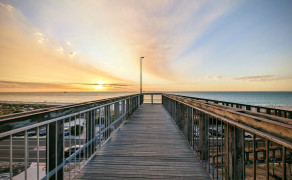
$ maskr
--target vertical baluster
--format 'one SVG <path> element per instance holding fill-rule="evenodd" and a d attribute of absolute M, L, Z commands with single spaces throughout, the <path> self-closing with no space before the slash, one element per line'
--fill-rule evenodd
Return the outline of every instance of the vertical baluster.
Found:
<path fill-rule="evenodd" d="M 69 158 L 71 155 L 71 116 L 69 119 L 69 129 L 68 127 L 69 131 Z M 69 161 L 69 180 L 71 179 L 71 158 Z"/>
<path fill-rule="evenodd" d="M 210 124 L 209 126 L 210 120 L 210 116 L 206 114 L 207 120 L 206 118 L 207 124 L 206 131 L 208 144 L 207 147 L 207 158 L 208 162 L 207 160 L 208 164 L 208 171 L 211 175 L 210 166 L 211 162 L 210 157 L 210 151 L 211 153 L 210 148 L 211 142 L 209 134 L 209 130 Z"/>
<path fill-rule="evenodd" d="M 218 180 L 218 130 L 219 132 L 218 127 L 218 120 L 216 117 L 216 167 L 215 165 L 216 169 L 216 179 Z"/>
<path fill-rule="evenodd" d="M 225 141 L 224 143 L 225 133 L 225 129 L 223 129 L 223 120 L 221 120 L 221 129 L 222 133 L 221 140 L 221 168 L 222 180 L 224 177 L 224 173 L 223 164 L 224 166 L 223 162 L 225 154 L 223 151 L 224 151 L 223 147 L 224 148 Z"/>
<path fill-rule="evenodd" d="M 63 161 L 62 159 L 63 169 L 62 167 L 63 178 L 65 178 L 65 176 L 64 171 L 66 162 L 65 161 L 66 157 L 65 159 L 65 155 L 64 151 L 66 146 L 65 145 L 65 140 L 64 129 L 65 125 L 64 127 L 65 121 L 65 119 L 62 119 L 62 133 L 63 139 L 62 137 L 63 141 L 63 153 L 62 151 L 63 155 Z"/>
<path fill-rule="evenodd" d="M 286 149 L 288 149 L 284 146 L 282 146 L 282 159 L 283 169 L 282 174 L 283 172 L 282 177 L 283 175 L 283 180 L 286 180 L 287 179 L 286 174 Z"/>
<path fill-rule="evenodd" d="M 37 180 L 39 179 L 39 127 L 37 127 Z"/>
<path fill-rule="evenodd" d="M 243 155 L 242 153 L 243 159 L 243 166 L 242 164 L 243 168 L 243 179 L 245 179 L 245 158 L 246 160 L 245 155 L 245 130 L 242 130 L 242 143 L 243 151 L 242 149 Z"/>
<path fill-rule="evenodd" d="M 25 180 L 27 180 L 27 172 L 28 158 L 28 140 L 27 129 L 25 132 Z"/>
<path fill-rule="evenodd" d="M 46 172 L 47 176 L 46 174 L 46 179 L 49 180 L 49 163 L 50 165 L 49 161 L 50 157 L 49 156 L 49 143 L 50 145 L 49 140 L 49 124 L 47 124 L 46 131 L 47 136 L 46 145 L 47 145 L 46 150 Z"/>
<path fill-rule="evenodd" d="M 257 157 L 256 150 L 256 136 L 257 135 L 253 134 L 253 179 L 256 179 L 256 161 Z"/>
<path fill-rule="evenodd" d="M 78 143 L 80 148 L 83 148 L 83 144 L 81 144 L 81 133 L 82 135 L 81 126 L 81 113 L 79 113 L 79 136 L 78 134 L 79 138 L 79 142 Z M 84 155 L 84 150 L 82 150 L 79 154 L 78 163 L 79 167 L 79 171 L 81 168 L 81 162 L 80 162 L 82 154 Z"/>
<path fill-rule="evenodd" d="M 10 180 L 12 180 L 13 174 L 13 165 L 12 167 L 13 161 L 13 140 L 12 135 L 8 136 L 10 137 L 10 141 L 9 148 L 10 152 L 9 157 L 9 161 L 10 175 Z"/>
<path fill-rule="evenodd" d="M 266 140 L 266 179 L 269 180 L 269 149 L 270 141 L 268 140 Z"/>
<path fill-rule="evenodd" d="M 57 153 L 58 137 L 58 129 L 57 120 L 55 123 L 55 178 L 56 180 L 58 176 L 57 175 L 57 168 L 58 164 Z"/>
<path fill-rule="evenodd" d="M 89 128 L 89 124 L 90 116 L 89 111 L 87 111 L 85 116 L 86 118 L 86 145 L 87 143 L 86 150 L 86 162 L 88 160 L 89 156 L 89 132 L 90 134 Z"/>
<path fill-rule="evenodd" d="M 97 151 L 96 150 L 96 123 L 95 125 L 96 121 L 95 123 L 96 119 L 95 120 L 96 116 L 95 115 L 97 111 L 96 108 L 93 112 L 93 135 L 94 133 L 93 138 L 94 138 L 93 147 L 93 152 Z"/>
<path fill-rule="evenodd" d="M 99 151 L 101 148 L 101 112 L 102 114 L 101 109 L 101 105 L 99 108 Z"/>
<path fill-rule="evenodd" d="M 75 152 L 74 153 L 76 153 L 77 150 L 76 137 L 77 134 L 75 133 L 77 132 L 76 129 L 76 123 L 77 119 L 75 114 L 74 119 L 74 138 Z M 76 154 L 75 154 L 74 159 L 74 177 L 76 174 Z M 80 145 L 79 148 L 80 150 Z"/>

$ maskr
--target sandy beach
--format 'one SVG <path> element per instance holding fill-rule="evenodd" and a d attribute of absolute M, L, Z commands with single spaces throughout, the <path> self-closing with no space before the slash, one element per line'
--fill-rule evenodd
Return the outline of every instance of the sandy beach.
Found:
<path fill-rule="evenodd" d="M 279 109 L 287 110 L 292 111 L 292 106 L 266 106 L 269 107 Z"/>
<path fill-rule="evenodd" d="M 0 103 L 0 116 L 16 113 L 26 112 L 28 111 L 32 111 L 34 110 L 48 108 L 56 106 L 57 105 L 40 104 L 30 104 L 24 103 L 26 104 L 20 103 Z"/>

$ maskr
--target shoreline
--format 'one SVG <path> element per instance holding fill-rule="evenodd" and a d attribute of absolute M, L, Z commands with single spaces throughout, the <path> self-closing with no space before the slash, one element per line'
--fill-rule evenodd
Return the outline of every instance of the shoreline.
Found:
<path fill-rule="evenodd" d="M 280 105 L 278 106 L 270 105 L 266 105 L 268 106 L 264 106 L 266 107 L 278 109 L 292 111 L 292 106 L 284 106 Z"/>
<path fill-rule="evenodd" d="M 0 101 L 0 104 L 12 104 L 19 105 L 23 104 L 36 105 L 43 105 L 56 106 L 67 105 L 76 104 L 74 103 L 67 103 L 63 102 L 65 103 L 57 102 L 45 102 L 47 101 L 43 102 L 32 102 L 16 101 Z"/>

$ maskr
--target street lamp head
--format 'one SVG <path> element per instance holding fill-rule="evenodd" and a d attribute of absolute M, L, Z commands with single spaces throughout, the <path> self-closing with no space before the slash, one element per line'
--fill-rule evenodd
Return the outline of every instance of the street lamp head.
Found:
<path fill-rule="evenodd" d="M 141 59 L 145 57 L 140 57 Z"/>

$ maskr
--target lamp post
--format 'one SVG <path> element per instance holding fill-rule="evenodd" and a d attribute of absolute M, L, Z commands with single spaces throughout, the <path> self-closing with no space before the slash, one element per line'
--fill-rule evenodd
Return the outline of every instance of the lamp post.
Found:
<path fill-rule="evenodd" d="M 142 94 L 142 59 L 145 57 L 140 57 L 140 94 Z"/>

